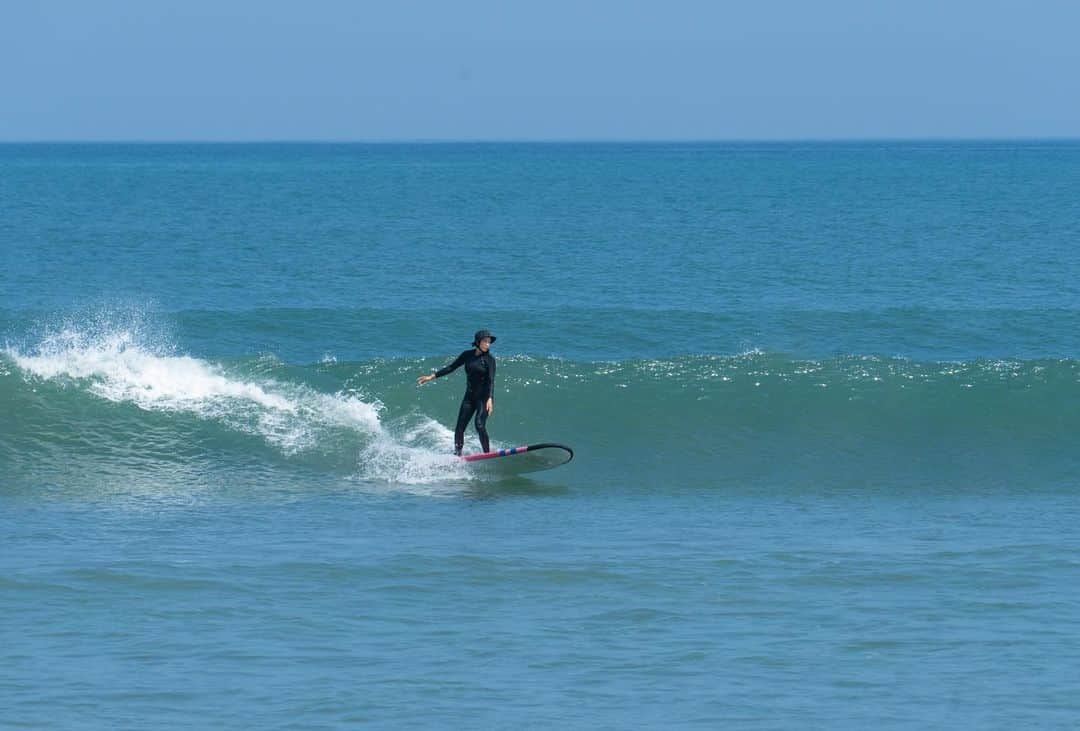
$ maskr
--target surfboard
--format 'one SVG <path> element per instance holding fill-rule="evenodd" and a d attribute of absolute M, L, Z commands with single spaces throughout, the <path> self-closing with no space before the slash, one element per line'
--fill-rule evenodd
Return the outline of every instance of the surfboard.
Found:
<path fill-rule="evenodd" d="M 547 470 L 567 463 L 573 459 L 573 450 L 565 445 L 550 443 L 542 443 L 462 456 L 462 459 L 478 469 L 490 470 L 502 475 L 522 474 Z"/>

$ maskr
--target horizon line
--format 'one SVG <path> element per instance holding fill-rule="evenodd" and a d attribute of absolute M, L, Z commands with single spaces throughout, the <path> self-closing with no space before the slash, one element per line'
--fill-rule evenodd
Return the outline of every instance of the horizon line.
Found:
<path fill-rule="evenodd" d="M 844 143 L 987 143 L 1080 142 L 1079 136 L 963 136 L 793 137 L 665 138 L 455 138 L 188 138 L 82 138 L 0 139 L 0 145 L 96 144 L 139 145 L 167 144 L 244 145 L 275 144 L 284 145 L 392 145 L 399 144 L 432 145 L 567 144 L 598 145 L 655 144 L 685 145 L 704 144 L 815 144 Z"/>

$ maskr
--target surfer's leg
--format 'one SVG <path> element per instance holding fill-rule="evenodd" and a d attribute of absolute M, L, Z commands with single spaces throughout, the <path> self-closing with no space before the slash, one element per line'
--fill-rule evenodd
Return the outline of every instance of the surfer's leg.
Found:
<path fill-rule="evenodd" d="M 486 428 L 486 420 L 488 415 L 485 401 L 481 400 L 476 402 L 474 406 L 476 410 L 475 427 L 479 437 L 483 451 L 488 453 L 490 450 L 489 437 Z"/>
<path fill-rule="evenodd" d="M 455 454 L 460 455 L 463 449 L 464 441 L 464 433 L 466 428 L 475 408 L 474 402 L 466 396 L 463 400 L 460 406 L 457 422 L 455 428 L 454 443 L 454 450 Z"/>

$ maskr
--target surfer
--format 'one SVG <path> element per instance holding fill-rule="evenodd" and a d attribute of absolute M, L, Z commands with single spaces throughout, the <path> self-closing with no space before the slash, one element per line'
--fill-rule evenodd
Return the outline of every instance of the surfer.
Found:
<path fill-rule="evenodd" d="M 421 376 L 417 380 L 418 386 L 450 373 L 464 365 L 467 379 L 466 391 L 459 409 L 454 438 L 454 454 L 461 455 L 464 443 L 464 433 L 470 419 L 475 413 L 475 426 L 482 448 L 485 453 L 490 451 L 489 437 L 486 429 L 486 419 L 494 410 L 494 391 L 496 368 L 495 358 L 490 352 L 490 348 L 497 338 L 487 330 L 480 330 L 475 333 L 471 348 L 462 352 L 454 361 L 445 367 L 430 374 Z"/>

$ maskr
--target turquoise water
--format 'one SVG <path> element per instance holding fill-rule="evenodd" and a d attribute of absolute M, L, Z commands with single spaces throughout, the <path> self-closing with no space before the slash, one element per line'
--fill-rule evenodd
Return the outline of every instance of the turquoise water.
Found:
<path fill-rule="evenodd" d="M 1071 670 L 1080 648 L 1080 462 L 1075 439 L 1080 430 L 1080 143 L 757 144 L 749 145 L 0 145 L 0 704 L 0 726 L 104 728 L 409 726 L 430 727 L 1074 727 L 1080 719 Z M 500 481 L 470 472 L 448 455 L 462 376 L 416 389 L 415 376 L 447 363 L 481 326 L 498 334 L 499 398 L 488 427 L 497 446 L 559 440 L 575 447 L 575 461 L 550 473 Z"/>

